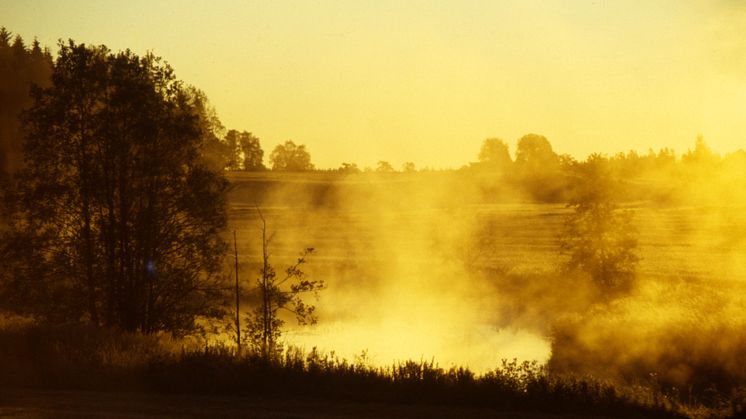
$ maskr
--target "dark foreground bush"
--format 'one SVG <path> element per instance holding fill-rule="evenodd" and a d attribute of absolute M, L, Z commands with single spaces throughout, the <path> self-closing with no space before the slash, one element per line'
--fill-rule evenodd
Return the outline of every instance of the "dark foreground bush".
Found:
<path fill-rule="evenodd" d="M 222 394 L 240 395 L 261 394 L 305 396 L 342 400 L 457 405 L 567 413 L 633 417 L 682 417 L 667 398 L 649 392 L 621 390 L 609 384 L 592 380 L 548 375 L 537 363 L 507 362 L 487 374 L 477 375 L 464 368 L 442 369 L 432 362 L 409 361 L 386 368 L 374 368 L 361 360 L 351 362 L 314 351 L 306 354 L 294 349 L 286 350 L 282 358 L 269 361 L 252 354 L 238 356 L 229 348 L 223 346 L 191 347 L 162 338 L 117 332 L 111 330 L 78 325 L 44 326 L 26 324 L 0 329 L 0 386 L 21 387 Z"/>

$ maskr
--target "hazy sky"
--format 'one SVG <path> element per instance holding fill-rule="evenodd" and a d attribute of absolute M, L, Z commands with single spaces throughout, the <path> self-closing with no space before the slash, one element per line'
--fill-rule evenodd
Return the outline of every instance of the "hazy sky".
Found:
<path fill-rule="evenodd" d="M 592 151 L 611 153 L 624 150 L 673 147 L 679 154 L 692 146 L 698 133 L 720 153 L 746 147 L 746 0 L 667 1 L 462 1 L 182 1 L 82 1 L 0 0 L 0 24 L 30 41 L 36 35 L 44 45 L 54 46 L 58 38 L 105 45 L 115 50 L 129 48 L 140 54 L 150 49 L 174 66 L 178 78 L 205 90 L 226 127 L 250 131 L 259 136 L 266 151 L 288 138 L 307 146 L 317 167 L 338 167 L 343 161 L 373 166 L 379 160 L 388 160 L 397 168 L 405 161 L 414 161 L 418 167 L 458 167 L 476 159 L 481 140 L 488 137 L 504 138 L 514 152 L 516 138 L 531 131 L 547 136 L 557 152 L 583 158 Z"/>

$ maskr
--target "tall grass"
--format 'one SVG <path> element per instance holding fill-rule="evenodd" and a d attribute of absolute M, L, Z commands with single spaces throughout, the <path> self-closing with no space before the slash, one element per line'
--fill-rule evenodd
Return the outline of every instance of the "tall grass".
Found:
<path fill-rule="evenodd" d="M 112 391 L 187 392 L 240 395 L 259 394 L 306 396 L 342 400 L 475 406 L 505 409 L 522 409 L 552 412 L 637 417 L 681 417 L 673 400 L 647 389 L 621 389 L 593 379 L 553 376 L 537 363 L 505 361 L 489 373 L 478 375 L 462 367 L 441 368 L 433 361 L 405 361 L 383 368 L 370 366 L 364 354 L 350 362 L 331 353 L 321 353 L 315 349 L 305 352 L 296 348 L 287 348 L 277 359 L 267 360 L 252 352 L 238 357 L 232 348 L 222 345 L 200 345 L 187 341 L 176 341 L 164 336 L 146 336 L 77 324 L 41 325 L 28 322 L 0 325 L 0 386 L 106 390 Z"/>

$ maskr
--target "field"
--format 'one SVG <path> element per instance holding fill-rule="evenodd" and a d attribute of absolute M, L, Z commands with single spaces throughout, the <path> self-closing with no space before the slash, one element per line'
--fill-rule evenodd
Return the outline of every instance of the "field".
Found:
<path fill-rule="evenodd" d="M 313 277 L 324 279 L 328 286 L 318 299 L 319 325 L 297 329 L 289 317 L 290 344 L 332 350 L 349 359 L 367 350 L 365 355 L 381 366 L 398 359 L 435 359 L 445 365 L 468 365 L 478 371 L 490 370 L 503 358 L 548 360 L 550 352 L 549 332 L 556 321 L 581 297 L 581 289 L 557 273 L 564 259 L 557 244 L 568 209 L 561 203 L 533 203 L 510 190 L 480 188 L 480 183 L 455 172 L 411 174 L 362 174 L 347 176 L 332 173 L 294 174 L 239 174 L 231 176 L 230 227 L 238 232 L 241 277 L 256 278 L 260 253 L 258 206 L 274 236 L 270 249 L 275 265 L 286 265 L 305 247 L 316 248 L 306 270 Z M 683 298 L 675 309 L 687 317 L 703 315 L 704 307 L 725 299 L 733 305 L 729 295 L 743 291 L 744 255 L 746 248 L 746 207 L 725 202 L 718 206 L 664 205 L 641 201 L 622 203 L 633 212 L 640 259 L 637 298 L 633 301 L 639 322 L 645 322 L 645 316 L 669 316 L 674 309 L 664 297 Z M 251 281 L 243 288 L 251 301 Z M 656 305 L 648 314 L 639 308 Z"/>
<path fill-rule="evenodd" d="M 481 235 L 473 245 L 487 244 L 480 255 L 480 263 L 509 267 L 515 270 L 552 270 L 562 259 L 558 252 L 557 240 L 562 230 L 563 216 L 569 211 L 564 204 L 529 203 L 519 197 L 504 197 L 497 203 L 487 203 L 484 196 L 447 196 L 454 186 L 447 173 L 426 174 L 356 175 L 350 179 L 344 175 L 317 173 L 284 175 L 275 173 L 261 174 L 231 174 L 234 187 L 230 201 L 231 228 L 238 230 L 244 256 L 248 259 L 255 258 L 259 250 L 257 205 L 268 219 L 269 228 L 277 234 L 276 255 L 285 257 L 293 254 L 292 244 L 312 244 L 318 251 L 318 260 L 336 269 L 362 260 L 364 255 L 352 254 L 348 244 L 359 245 L 373 244 L 378 232 L 423 240 L 422 227 L 436 229 L 466 222 L 482 222 L 483 231 L 465 231 Z M 635 212 L 635 223 L 639 236 L 640 272 L 643 276 L 664 277 L 695 277 L 704 279 L 737 280 L 742 273 L 740 256 L 746 248 L 746 206 L 724 202 L 719 206 L 658 206 L 643 202 L 628 202 L 623 205 Z M 418 176 L 432 176 L 440 180 L 440 185 L 431 182 Z M 425 184 L 427 192 L 411 191 Z M 439 187 L 445 188 L 440 194 L 432 192 Z M 471 224 L 472 230 L 481 228 Z"/>

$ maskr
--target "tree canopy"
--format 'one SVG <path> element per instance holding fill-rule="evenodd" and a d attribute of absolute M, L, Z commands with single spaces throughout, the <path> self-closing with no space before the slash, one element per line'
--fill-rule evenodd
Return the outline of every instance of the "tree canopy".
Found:
<path fill-rule="evenodd" d="M 231 161 L 228 167 L 231 170 L 257 171 L 266 169 L 263 163 L 264 152 L 261 147 L 259 139 L 251 133 L 246 131 L 240 132 L 236 130 L 229 130 L 225 137 L 225 141 L 229 149 L 234 156 Z"/>
<path fill-rule="evenodd" d="M 293 141 L 289 140 L 284 143 L 276 146 L 270 155 L 270 162 L 273 170 L 284 171 L 308 171 L 314 169 L 310 156 L 304 145 L 296 145 Z"/>
<path fill-rule="evenodd" d="M 503 140 L 496 138 L 488 138 L 483 141 L 478 157 L 480 163 L 490 170 L 508 171 L 511 167 L 513 163 L 510 156 L 508 146 Z"/>
<path fill-rule="evenodd" d="M 387 161 L 378 161 L 376 168 L 376 172 L 385 173 L 390 173 L 394 172 L 394 169 L 392 165 Z"/>
<path fill-rule="evenodd" d="M 225 245 L 218 234 L 226 223 L 225 200 L 227 181 L 207 163 L 204 140 L 212 135 L 203 112 L 195 107 L 194 96 L 177 81 L 171 68 L 150 54 L 140 57 L 128 51 L 113 53 L 104 46 L 88 46 L 72 42 L 62 43 L 54 65 L 51 87 L 34 90 L 32 106 L 24 118 L 28 136 L 24 149 L 27 167 L 19 173 L 12 237 L 6 240 L 6 253 L 13 253 L 15 297 L 40 316 L 71 320 L 80 319 L 148 333 L 164 329 L 178 334 L 195 328 L 200 315 L 218 315 L 216 302 L 220 300 L 219 276 Z"/>

